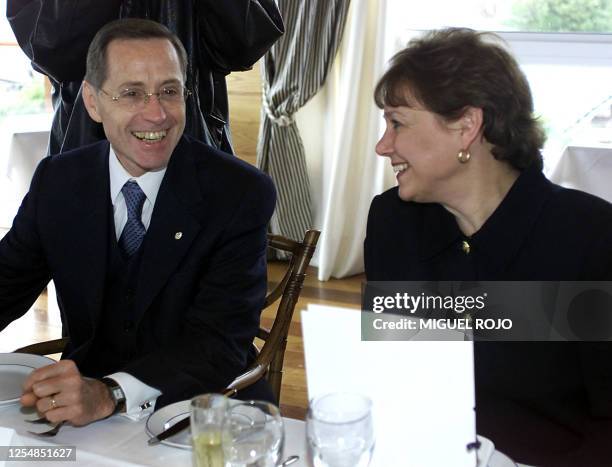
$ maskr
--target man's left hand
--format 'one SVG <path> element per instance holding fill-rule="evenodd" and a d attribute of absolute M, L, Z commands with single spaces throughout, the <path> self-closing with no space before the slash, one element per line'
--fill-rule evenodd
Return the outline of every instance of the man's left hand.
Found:
<path fill-rule="evenodd" d="M 23 386 L 23 394 L 21 398 L 21 405 L 28 407 L 35 406 L 39 413 L 43 414 L 49 422 L 56 423 L 63 421 L 67 421 L 76 426 L 84 425 L 111 415 L 115 408 L 108 389 L 105 384 L 97 380 L 83 377 L 72 360 L 61 360 L 63 361 L 34 370 L 26 380 Z"/>

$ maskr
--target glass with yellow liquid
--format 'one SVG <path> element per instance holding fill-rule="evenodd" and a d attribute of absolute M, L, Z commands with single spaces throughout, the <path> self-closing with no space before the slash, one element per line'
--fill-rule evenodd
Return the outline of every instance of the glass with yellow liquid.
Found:
<path fill-rule="evenodd" d="M 205 394 L 191 399 L 190 412 L 190 418 L 193 449 L 193 463 L 194 467 L 224 467 L 225 463 L 222 445 L 222 431 L 224 422 L 228 408 L 228 398 L 219 394 Z"/>
<path fill-rule="evenodd" d="M 194 454 L 194 467 L 224 467 L 224 455 L 221 440 L 221 431 L 212 431 L 200 433 L 192 438 Z"/>

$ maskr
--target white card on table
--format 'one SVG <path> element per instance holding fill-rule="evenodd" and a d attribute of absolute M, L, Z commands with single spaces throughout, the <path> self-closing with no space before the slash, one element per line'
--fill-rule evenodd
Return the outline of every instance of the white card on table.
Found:
<path fill-rule="evenodd" d="M 360 311 L 315 305 L 311 305 L 301 315 L 309 399 L 329 392 L 355 392 L 367 395 L 372 399 L 376 442 L 372 467 L 404 466 L 435 467 L 442 466 L 473 467 L 477 464 L 475 450 L 469 451 L 466 446 L 476 440 L 473 353 L 472 341 L 361 341 Z"/>

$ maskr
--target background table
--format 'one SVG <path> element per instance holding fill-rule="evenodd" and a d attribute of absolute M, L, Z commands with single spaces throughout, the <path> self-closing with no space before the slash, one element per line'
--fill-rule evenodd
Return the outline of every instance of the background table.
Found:
<path fill-rule="evenodd" d="M 565 148 L 557 164 L 551 172 L 550 178 L 553 182 L 569 188 L 578 189 L 596 195 L 612 203 L 612 143 L 595 143 L 590 146 L 569 145 Z"/>
<path fill-rule="evenodd" d="M 51 115 L 27 115 L 8 117 L 4 120 L 0 132 L 0 227 L 9 227 L 18 208 L 29 187 L 31 178 L 38 163 L 46 154 L 51 124 Z"/>

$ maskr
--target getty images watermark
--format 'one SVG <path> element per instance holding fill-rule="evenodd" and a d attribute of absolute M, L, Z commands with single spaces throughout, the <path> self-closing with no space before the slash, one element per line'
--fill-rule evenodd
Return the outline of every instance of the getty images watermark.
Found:
<path fill-rule="evenodd" d="M 426 282 L 367 282 L 362 288 L 362 340 L 468 340 L 493 341 L 612 341 L 612 282 L 606 281 L 593 282 L 509 281 L 430 281 Z"/>

